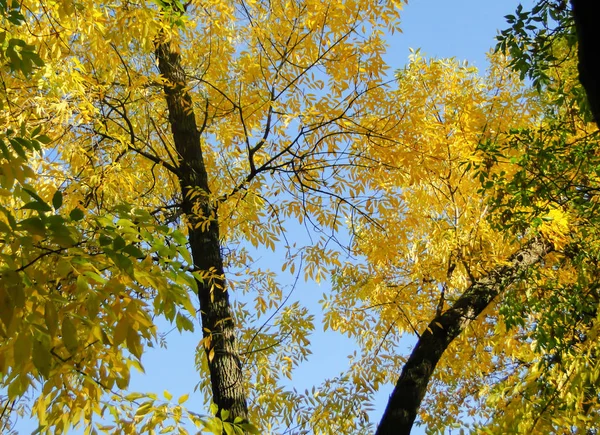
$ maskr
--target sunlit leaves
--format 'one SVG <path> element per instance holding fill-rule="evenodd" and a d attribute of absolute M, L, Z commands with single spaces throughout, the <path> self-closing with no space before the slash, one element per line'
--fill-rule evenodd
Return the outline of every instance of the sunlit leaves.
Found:
<path fill-rule="evenodd" d="M 138 298 L 146 292 L 134 278 L 136 269 L 143 271 L 146 280 L 152 279 L 152 290 L 164 290 L 156 306 L 157 312 L 163 312 L 164 303 L 175 297 L 174 307 L 186 307 L 188 313 L 195 314 L 195 310 L 185 289 L 164 277 L 164 270 L 152 266 L 151 255 L 165 245 L 164 237 L 169 237 L 171 229 L 164 228 L 152 236 L 153 249 L 141 238 L 140 227 L 153 226 L 148 214 L 132 211 L 124 206 L 118 216 L 88 219 L 81 208 L 72 207 L 69 217 L 57 213 L 65 210 L 63 194 L 57 189 L 48 201 L 21 177 L 14 186 L 16 196 L 12 201 L 12 210 L 5 208 L 4 237 L 0 252 L 2 263 L 0 274 L 2 303 L 0 311 L 0 334 L 4 337 L 1 345 L 6 357 L 1 368 L 9 396 L 15 400 L 24 394 L 35 379 L 44 380 L 44 395 L 52 394 L 56 401 L 51 406 L 42 396 L 36 407 L 43 409 L 48 423 L 59 426 L 79 419 L 84 408 L 90 412 L 103 394 L 113 387 L 127 388 L 130 367 L 142 368 L 136 360 L 141 358 L 145 344 L 155 339 L 155 327 L 149 314 L 150 306 Z M 63 420 L 65 414 L 56 412 L 64 405 L 71 409 L 68 420 Z M 187 272 L 180 267 L 173 267 L 173 277 Z M 178 247 L 174 246 L 171 255 L 176 256 Z M 83 398 L 94 400 L 84 406 Z M 19 366 L 18 373 L 8 368 Z M 188 321 L 184 326 L 190 330 L 192 326 Z"/>
<path fill-rule="evenodd" d="M 385 84 L 389 72 L 383 61 L 385 31 L 397 29 L 400 2 L 356 1 L 214 1 L 185 3 L 180 1 L 84 2 L 22 2 L 25 17 L 6 12 L 13 26 L 27 20 L 28 32 L 12 26 L 4 41 L 6 83 L 1 103 L 9 108 L 2 119 L 0 193 L 0 327 L 3 382 L 12 398 L 20 396 L 34 383 L 39 389 L 35 407 L 50 429 L 58 432 L 79 420 L 94 426 L 98 415 L 116 423 L 104 431 L 184 433 L 184 419 L 214 433 L 275 432 L 287 426 L 314 432 L 342 433 L 369 428 L 367 405 L 380 385 L 392 381 L 403 361 L 397 350 L 401 335 L 419 333 L 437 311 L 443 311 L 476 279 L 506 259 L 520 237 L 537 230 L 562 248 L 578 221 L 577 214 L 548 202 L 553 191 L 526 177 L 533 166 L 557 172 L 561 163 L 543 153 L 547 142 L 526 130 L 543 117 L 540 102 L 505 68 L 505 59 L 493 56 L 489 74 L 483 78 L 470 66 L 451 60 L 425 61 L 417 51 L 393 83 Z M 157 342 L 159 318 L 169 321 L 178 332 L 193 330 L 198 312 L 194 297 L 200 284 L 211 285 L 212 297 L 226 291 L 237 299 L 235 318 L 219 318 L 217 322 L 235 322 L 256 429 L 227 417 L 204 419 L 182 408 L 187 399 L 128 394 L 131 369 L 141 370 L 146 349 Z M 423 417 L 435 429 L 454 422 L 462 399 L 485 387 L 484 376 L 505 361 L 489 348 L 525 356 L 512 331 L 498 331 L 493 307 L 448 356 L 435 382 L 440 396 Z M 156 72 L 156 39 L 168 40 L 181 57 L 189 112 L 195 112 L 208 188 L 179 183 L 182 162 L 172 143 L 172 126 L 163 96 L 168 81 Z M 325 327 L 353 338 L 360 348 L 347 371 L 312 391 L 292 391 L 285 386 L 308 356 L 315 319 L 302 302 L 303 291 L 318 284 L 335 287 L 324 299 Z M 225 283 L 215 267 L 197 270 L 187 243 L 192 229 L 195 237 L 215 236 L 228 269 Z M 197 356 L 202 391 L 209 385 L 206 359 L 215 360 L 212 343 L 218 331 L 206 330 Z M 302 284 L 284 287 L 274 272 L 283 270 Z M 278 253 L 261 268 L 253 257 L 262 250 Z M 521 218 L 533 210 L 534 223 Z M 516 303 L 510 313 L 522 318 Z"/>

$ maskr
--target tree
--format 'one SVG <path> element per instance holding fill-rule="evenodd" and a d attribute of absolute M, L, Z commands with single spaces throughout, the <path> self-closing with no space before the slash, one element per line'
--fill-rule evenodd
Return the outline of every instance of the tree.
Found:
<path fill-rule="evenodd" d="M 409 431 L 418 413 L 433 431 L 455 423 L 459 410 L 475 413 L 492 428 L 512 427 L 518 415 L 535 418 L 534 431 L 565 423 L 582 426 L 596 421 L 594 380 L 583 376 L 586 367 L 596 368 L 593 276 L 597 257 L 594 245 L 595 209 L 587 204 L 597 189 L 595 178 L 582 176 L 597 166 L 587 157 L 595 143 L 585 118 L 573 117 L 568 105 L 555 106 L 554 93 L 539 85 L 540 95 L 522 85 L 498 54 L 487 77 L 453 61 L 424 61 L 416 52 L 409 66 L 390 82 L 385 81 L 383 30 L 397 28 L 399 3 L 368 1 L 219 2 L 142 1 L 22 2 L 5 10 L 7 36 L 17 40 L 3 72 L 4 127 L 22 131 L 19 140 L 7 131 L 8 147 L 2 162 L 3 206 L 0 289 L 0 371 L 8 405 L 31 393 L 41 432 L 59 432 L 78 422 L 91 432 L 185 431 L 187 420 L 213 433 L 252 431 L 277 431 L 281 428 L 318 433 L 367 432 L 371 427 L 363 410 L 380 384 L 400 379 L 378 431 L 388 433 L 391 424 Z M 282 382 L 308 354 L 313 318 L 298 302 L 290 303 L 272 272 L 253 268 L 251 246 L 281 251 L 283 268 L 312 280 L 331 278 L 335 291 L 325 299 L 326 326 L 355 338 L 361 349 L 347 372 L 310 392 L 288 391 Z M 180 331 L 193 329 L 196 315 L 201 317 L 200 388 L 214 403 L 212 420 L 182 406 L 186 399 L 128 390 L 130 368 L 140 369 L 145 348 L 161 341 L 155 318 L 171 320 Z M 420 339 L 406 362 L 395 346 L 407 330 Z M 293 222 L 304 225 L 312 238 L 309 245 L 294 239 Z M 232 303 L 231 293 L 251 292 L 254 306 Z M 579 376 L 563 382 L 566 360 Z M 556 395 L 556 382 L 569 391 L 566 397 Z M 565 88 L 573 90 L 569 63 Z M 24 18 L 9 20 L 13 9 Z M 519 399 L 532 405 L 515 408 Z"/>
<path fill-rule="evenodd" d="M 574 1 L 572 13 L 564 4 L 541 1 L 528 13 L 519 6 L 515 15 L 506 16 L 513 27 L 501 33 L 499 48 L 512 54 L 511 66 L 522 76 L 531 78 L 542 99 L 545 116 L 542 124 L 513 130 L 513 137 L 504 146 L 501 141 L 486 139 L 480 148 L 488 155 L 479 175 L 484 189 L 496 189 L 491 204 L 503 221 L 499 226 L 514 233 L 529 231 L 542 225 L 543 220 L 565 223 L 565 211 L 577 223 L 567 238 L 561 236 L 563 248 L 557 251 L 562 260 L 551 267 L 565 271 L 562 279 L 543 272 L 523 299 L 509 291 L 506 299 L 501 302 L 499 323 L 504 321 L 508 330 L 517 328 L 522 339 L 531 340 L 535 352 L 523 357 L 503 349 L 504 359 L 512 353 L 515 366 L 501 369 L 504 380 L 500 400 L 491 399 L 497 408 L 486 425 L 488 430 L 549 433 L 568 427 L 586 429 L 596 427 L 598 398 L 595 375 L 587 376 L 588 371 L 597 371 L 597 350 L 593 342 L 597 311 L 596 266 L 598 257 L 595 242 L 595 178 L 587 176 L 597 172 L 597 134 L 586 122 L 592 119 L 598 120 L 593 55 L 595 37 L 592 23 L 598 7 L 591 2 Z M 478 278 L 470 277 L 471 286 L 447 311 L 443 311 L 444 292 L 436 316 L 419 338 L 414 350 L 404 366 L 377 433 L 409 433 L 429 379 L 449 343 L 464 329 L 460 327 L 488 308 L 490 302 L 512 284 L 510 277 L 517 259 L 537 259 L 548 265 L 547 253 L 558 248 L 542 230 L 542 238 L 531 240 L 527 250 L 536 245 L 538 254 L 532 256 L 517 252 L 501 274 L 484 275 L 483 281 L 503 277 L 504 282 L 495 282 L 491 296 Z M 508 161 L 521 170 L 494 172 Z M 456 265 L 451 259 L 448 263 L 449 276 L 454 272 Z M 569 54 L 577 43 L 578 60 Z M 507 380 L 517 383 L 512 387 L 507 386 Z M 440 287 L 443 291 L 448 284 L 442 283 Z M 557 27 L 550 31 L 550 23 Z"/>
<path fill-rule="evenodd" d="M 597 426 L 597 390 L 595 376 L 587 375 L 597 369 L 597 350 L 594 342 L 597 307 L 595 278 L 597 273 L 596 218 L 597 129 L 588 123 L 593 119 L 594 96 L 585 82 L 585 56 L 589 56 L 590 40 L 582 41 L 581 12 L 592 13 L 595 6 L 588 2 L 574 2 L 574 18 L 566 2 L 537 2 L 530 12 L 519 7 L 514 15 L 506 16 L 512 28 L 502 32 L 498 49 L 509 51 L 512 57 L 511 66 L 524 77 L 528 76 L 533 82 L 542 103 L 544 122 L 536 127 L 514 130 L 507 145 L 485 144 L 484 148 L 489 168 L 509 161 L 519 169 L 510 175 L 485 171 L 483 179 L 495 192 L 491 203 L 498 214 L 496 226 L 518 232 L 532 225 L 537 228 L 549 219 L 540 215 L 550 208 L 559 208 L 570 223 L 568 236 L 559 254 L 562 258 L 554 268 L 563 272 L 555 277 L 545 272 L 538 276 L 534 288 L 525 295 L 509 294 L 500 311 L 507 327 L 520 330 L 522 338 L 530 340 L 533 352 L 526 352 L 518 358 L 517 369 L 512 376 L 503 374 L 514 386 L 504 385 L 500 395 L 493 403 L 501 410 L 501 416 L 488 427 L 493 430 L 559 432 L 566 427 L 588 430 Z M 560 216 L 550 209 L 554 222 Z"/>
<path fill-rule="evenodd" d="M 19 99 L 36 98 L 38 105 L 33 112 L 24 102 L 19 116 L 33 124 L 44 123 L 45 131 L 57 141 L 36 157 L 37 171 L 45 176 L 33 218 L 17 202 L 9 208 L 21 219 L 36 219 L 39 230 L 25 255 L 6 244 L 6 255 L 17 256 L 17 267 L 7 266 L 25 282 L 18 285 L 28 295 L 32 283 L 44 297 L 27 309 L 37 314 L 37 320 L 20 312 L 23 322 L 12 326 L 3 345 L 14 355 L 3 369 L 11 400 L 22 395 L 36 378 L 44 384 L 35 406 L 44 429 L 60 430 L 83 416 L 90 429 L 104 392 L 127 388 L 130 366 L 138 367 L 144 346 L 157 338 L 152 316 L 163 315 L 182 329 L 191 329 L 195 310 L 184 287 L 192 287 L 199 295 L 204 349 L 218 417 L 242 424 L 247 420 L 247 393 L 234 331 L 234 316 L 229 301 L 224 273 L 224 245 L 234 246 L 240 240 L 272 247 L 285 230 L 271 218 L 317 218 L 322 229 L 339 227 L 343 210 L 355 206 L 341 194 L 351 187 L 343 183 L 323 190 L 323 177 L 333 177 L 354 156 L 342 147 L 349 136 L 366 134 L 360 120 L 383 92 L 380 29 L 395 27 L 396 5 L 329 3 L 247 3 L 183 4 L 179 2 L 45 3 L 21 3 L 29 38 L 47 64 L 33 78 L 40 88 L 32 95 L 21 85 Z M 292 340 L 304 343 L 311 323 L 301 306 L 295 304 L 278 315 L 278 331 L 251 330 L 250 342 Z M 180 408 L 155 407 L 156 397 L 149 396 L 132 411 L 107 403 L 120 425 L 128 430 L 160 424 L 167 414 L 179 423 Z M 63 198 L 61 206 L 73 211 L 79 228 L 63 243 L 46 235 L 52 217 L 49 197 Z M 320 277 L 327 265 L 339 262 L 326 248 L 327 234 L 304 256 L 305 274 Z M 279 351 L 246 357 L 250 363 L 284 365 L 307 356 L 303 348 L 295 355 L 281 355 Z M 242 268 L 251 261 L 242 248 L 226 258 L 230 270 Z M 34 342 L 35 358 L 44 368 L 25 364 L 18 375 L 12 368 L 28 359 Z M 42 279 L 28 276 L 48 268 L 57 272 Z M 258 294 L 258 316 L 268 307 L 263 296 Z M 302 252 L 289 247 L 290 267 Z M 271 286 L 264 289 L 281 301 L 281 289 Z M 142 399 L 135 395 L 118 396 L 117 403 Z M 256 270 L 249 282 L 263 280 L 267 275 Z M 293 320 L 295 328 L 290 339 L 285 330 Z M 260 411 L 272 418 L 274 404 Z M 286 198 L 273 205 L 272 198 L 280 195 Z"/>
<path fill-rule="evenodd" d="M 382 216 L 377 225 L 357 224 L 356 249 L 367 258 L 366 264 L 349 266 L 343 271 L 330 322 L 362 343 L 364 352 L 360 366 L 368 366 L 376 372 L 375 379 L 392 381 L 389 374 L 402 371 L 378 429 L 379 433 L 409 433 L 427 388 L 436 387 L 427 406 L 430 427 L 440 428 L 457 421 L 461 407 L 465 412 L 477 412 L 481 419 L 494 414 L 485 402 L 493 397 L 494 384 L 485 378 L 507 368 L 521 351 L 519 341 L 509 338 L 515 331 L 502 331 L 503 316 L 498 313 L 504 294 L 523 286 L 536 268 L 529 267 L 544 259 L 544 269 L 554 267 L 555 259 L 548 258 L 548 253 L 564 243 L 565 221 L 560 208 L 536 210 L 537 215 L 554 224 L 533 229 L 530 224 L 510 227 L 517 237 L 512 239 L 509 231 L 501 231 L 491 218 L 502 209 L 492 212 L 490 188 L 499 189 L 492 174 L 508 179 L 518 174 L 518 165 L 491 159 L 484 144 L 499 149 L 513 142 L 509 129 L 535 125 L 542 108 L 530 91 L 519 87 L 518 80 L 497 61 L 486 79 L 478 78 L 472 68 L 441 61 L 428 63 L 417 57 L 408 69 L 399 74 L 400 87 L 397 98 L 402 104 L 396 125 L 396 148 L 371 143 L 367 155 L 383 166 L 372 175 L 373 188 L 380 186 L 380 207 L 371 216 Z M 395 345 L 404 331 L 411 331 L 419 338 L 408 360 L 396 354 Z M 468 326 L 470 334 L 453 343 Z M 365 329 L 372 335 L 368 340 L 360 337 Z M 475 400 L 470 406 L 465 400 L 470 396 Z M 506 340 L 513 340 L 513 346 L 506 347 Z M 523 153 L 513 153 L 514 160 Z M 465 95 L 465 87 L 473 91 Z"/>
<path fill-rule="evenodd" d="M 507 178 L 503 172 L 490 176 L 489 171 L 504 157 L 524 168 L 513 181 L 508 202 L 531 221 L 523 221 L 523 215 L 509 223 L 513 228 L 526 229 L 532 221 L 539 225 L 539 203 L 545 210 L 550 203 L 563 209 L 574 206 L 579 219 L 586 222 L 590 229 L 594 225 L 584 204 L 593 199 L 587 177 L 581 182 L 579 172 L 595 171 L 597 164 L 591 154 L 596 146 L 596 138 L 580 138 L 588 115 L 588 101 L 593 118 L 598 122 L 592 43 L 595 39 L 592 18 L 598 14 L 597 6 L 590 2 L 573 1 L 573 12 L 569 11 L 563 2 L 539 1 L 531 12 L 524 12 L 520 5 L 515 15 L 506 16 L 512 28 L 502 32 L 498 48 L 513 55 L 511 66 L 524 77 L 530 77 L 538 91 L 554 98 L 549 106 L 553 109 L 545 127 L 536 127 L 547 135 L 542 141 L 528 129 L 514 141 L 530 140 L 528 149 L 520 151 L 525 159 L 518 160 L 514 155 L 515 146 L 509 146 L 487 139 L 488 162 L 479 174 L 484 188 L 498 188 L 498 181 L 505 185 Z M 446 311 L 440 310 L 419 339 L 412 354 L 404 366 L 377 433 L 409 433 L 433 371 L 452 340 L 465 329 L 461 326 L 477 317 L 511 282 L 510 276 L 519 268 L 514 264 L 517 259 L 535 258 L 534 263 L 543 259 L 553 248 L 546 238 L 530 241 L 538 250 L 534 256 L 527 248 L 511 257 L 512 267 L 506 265 L 503 273 L 494 272 L 482 280 L 494 282 L 492 294 L 479 280 L 470 276 L 471 287 Z M 540 398 L 531 398 L 541 390 L 550 390 L 550 398 L 538 408 L 525 405 L 525 411 L 506 410 L 508 423 L 499 423 L 506 430 L 536 430 L 541 426 L 544 433 L 557 427 L 545 420 L 544 414 L 551 408 L 558 426 L 591 426 L 596 391 L 593 380 L 586 380 L 576 387 L 575 396 L 584 403 L 583 407 L 563 402 L 557 393 L 559 388 L 570 389 L 564 380 L 545 381 L 545 386 L 532 394 L 518 393 L 534 403 Z M 594 299 L 595 287 L 576 286 L 566 305 L 562 297 L 549 299 L 557 306 L 545 307 L 553 314 L 539 320 L 545 327 L 533 327 L 534 344 L 562 363 L 564 348 L 576 347 L 577 340 L 567 339 L 568 344 L 548 339 L 548 334 L 556 334 L 555 313 L 562 310 L 573 313 L 576 319 L 591 329 L 596 311 Z M 581 266 L 596 270 L 586 261 L 597 257 L 592 245 L 585 251 L 585 261 L 581 256 L 581 236 L 571 235 L 571 246 L 562 253 L 572 264 L 580 281 L 589 282 L 591 274 Z M 571 48 L 578 42 L 578 77 L 587 94 L 587 102 L 573 78 L 573 59 L 564 47 Z M 565 372 L 549 364 L 535 364 L 535 371 L 543 371 L 548 378 Z M 564 322 L 560 327 L 567 330 L 573 328 L 583 344 L 588 341 L 586 328 Z M 583 119 L 565 119 L 564 107 L 578 109 Z M 533 424 L 526 429 L 511 412 L 525 419 L 528 412 Z M 560 419 L 557 415 L 555 401 L 560 403 L 569 411 Z M 571 367 L 566 379 L 579 371 L 585 371 L 580 362 Z M 594 367 L 596 350 L 589 350 L 592 356 L 583 363 Z M 500 187 L 500 196 L 494 205 L 497 209 L 507 191 Z M 503 218 L 510 217 L 515 208 L 503 210 Z M 449 277 L 457 265 L 448 261 Z M 559 130 L 562 137 L 551 143 Z M 570 141 L 572 149 L 565 149 L 565 144 Z M 549 31 L 551 21 L 557 27 Z M 529 305 L 531 301 L 527 300 L 518 304 Z M 510 327 L 514 318 L 506 322 Z M 440 307 L 444 304 L 442 292 Z"/>

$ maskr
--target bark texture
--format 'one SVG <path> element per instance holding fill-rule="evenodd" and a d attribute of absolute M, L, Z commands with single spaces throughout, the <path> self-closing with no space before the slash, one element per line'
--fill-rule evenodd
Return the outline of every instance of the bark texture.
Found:
<path fill-rule="evenodd" d="M 233 315 L 226 287 L 217 216 L 217 210 L 210 201 L 207 169 L 204 162 L 201 146 L 201 133 L 197 125 L 191 97 L 186 88 L 186 77 L 179 55 L 169 41 L 157 41 L 156 52 L 160 73 L 168 82 L 163 86 L 169 113 L 168 117 L 179 162 L 178 172 L 180 185 L 183 196 L 183 209 L 189 225 L 189 240 L 195 269 L 203 272 L 212 271 L 217 278 L 197 282 L 205 347 L 210 372 L 213 400 L 220 410 L 230 410 L 230 420 L 239 417 L 247 421 L 247 405 L 241 363 L 235 341 Z"/>
<path fill-rule="evenodd" d="M 598 24 L 600 17 L 600 1 L 596 0 L 571 0 L 573 14 L 578 40 L 578 63 L 579 79 L 585 90 L 587 95 L 589 104 L 596 123 L 600 129 L 600 28 Z"/>
<path fill-rule="evenodd" d="M 534 239 L 510 257 L 508 264 L 497 268 L 471 285 L 459 299 L 447 310 L 434 318 L 422 334 L 404 367 L 389 400 L 385 411 L 375 435 L 409 435 L 418 411 L 426 392 L 429 381 L 441 357 L 452 341 L 509 285 L 517 280 L 526 269 L 537 263 L 552 250 L 552 246 L 541 239 Z"/>

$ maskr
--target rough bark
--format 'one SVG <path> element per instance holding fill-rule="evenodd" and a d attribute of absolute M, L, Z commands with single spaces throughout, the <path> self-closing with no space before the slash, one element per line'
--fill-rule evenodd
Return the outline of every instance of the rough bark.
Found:
<path fill-rule="evenodd" d="M 207 172 L 201 148 L 201 133 L 197 125 L 191 96 L 186 89 L 186 78 L 179 55 L 170 42 L 157 40 L 156 49 L 159 71 L 168 82 L 163 87 L 169 113 L 168 117 L 176 150 L 179 158 L 179 180 L 183 198 L 182 208 L 188 223 L 189 241 L 195 269 L 203 272 L 212 271 L 215 278 L 197 282 L 205 349 L 208 361 L 214 403 L 222 410 L 228 410 L 231 421 L 238 416 L 247 421 L 247 405 L 241 363 L 235 341 L 233 315 L 226 287 L 216 207 L 211 203 Z"/>
<path fill-rule="evenodd" d="M 422 334 L 404 367 L 389 400 L 385 411 L 375 435 L 409 435 L 418 411 L 426 392 L 429 381 L 441 357 L 452 341 L 509 285 L 517 280 L 526 269 L 538 262 L 552 250 L 552 245 L 540 239 L 534 239 L 510 257 L 508 264 L 498 267 L 472 284 L 458 300 L 447 310 L 434 318 Z"/>
<path fill-rule="evenodd" d="M 585 90 L 587 95 L 589 104 L 596 124 L 600 127 L 600 60 L 599 56 L 600 52 L 600 27 L 598 27 L 598 21 L 600 18 L 600 2 L 597 0 L 571 0 L 573 14 L 578 40 L 578 63 L 579 79 Z"/>

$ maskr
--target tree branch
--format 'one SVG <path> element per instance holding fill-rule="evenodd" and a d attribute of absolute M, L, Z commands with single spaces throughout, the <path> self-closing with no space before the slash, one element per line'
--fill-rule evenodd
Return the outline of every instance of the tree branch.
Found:
<path fill-rule="evenodd" d="M 409 435 L 418 411 L 426 392 L 429 381 L 442 355 L 455 338 L 488 307 L 491 302 L 509 286 L 518 280 L 528 268 L 542 260 L 553 248 L 550 243 L 540 238 L 534 238 L 511 256 L 506 265 L 495 268 L 488 274 L 476 280 L 450 308 L 434 318 L 423 332 L 405 365 L 393 391 L 376 433 L 376 435 Z"/>

